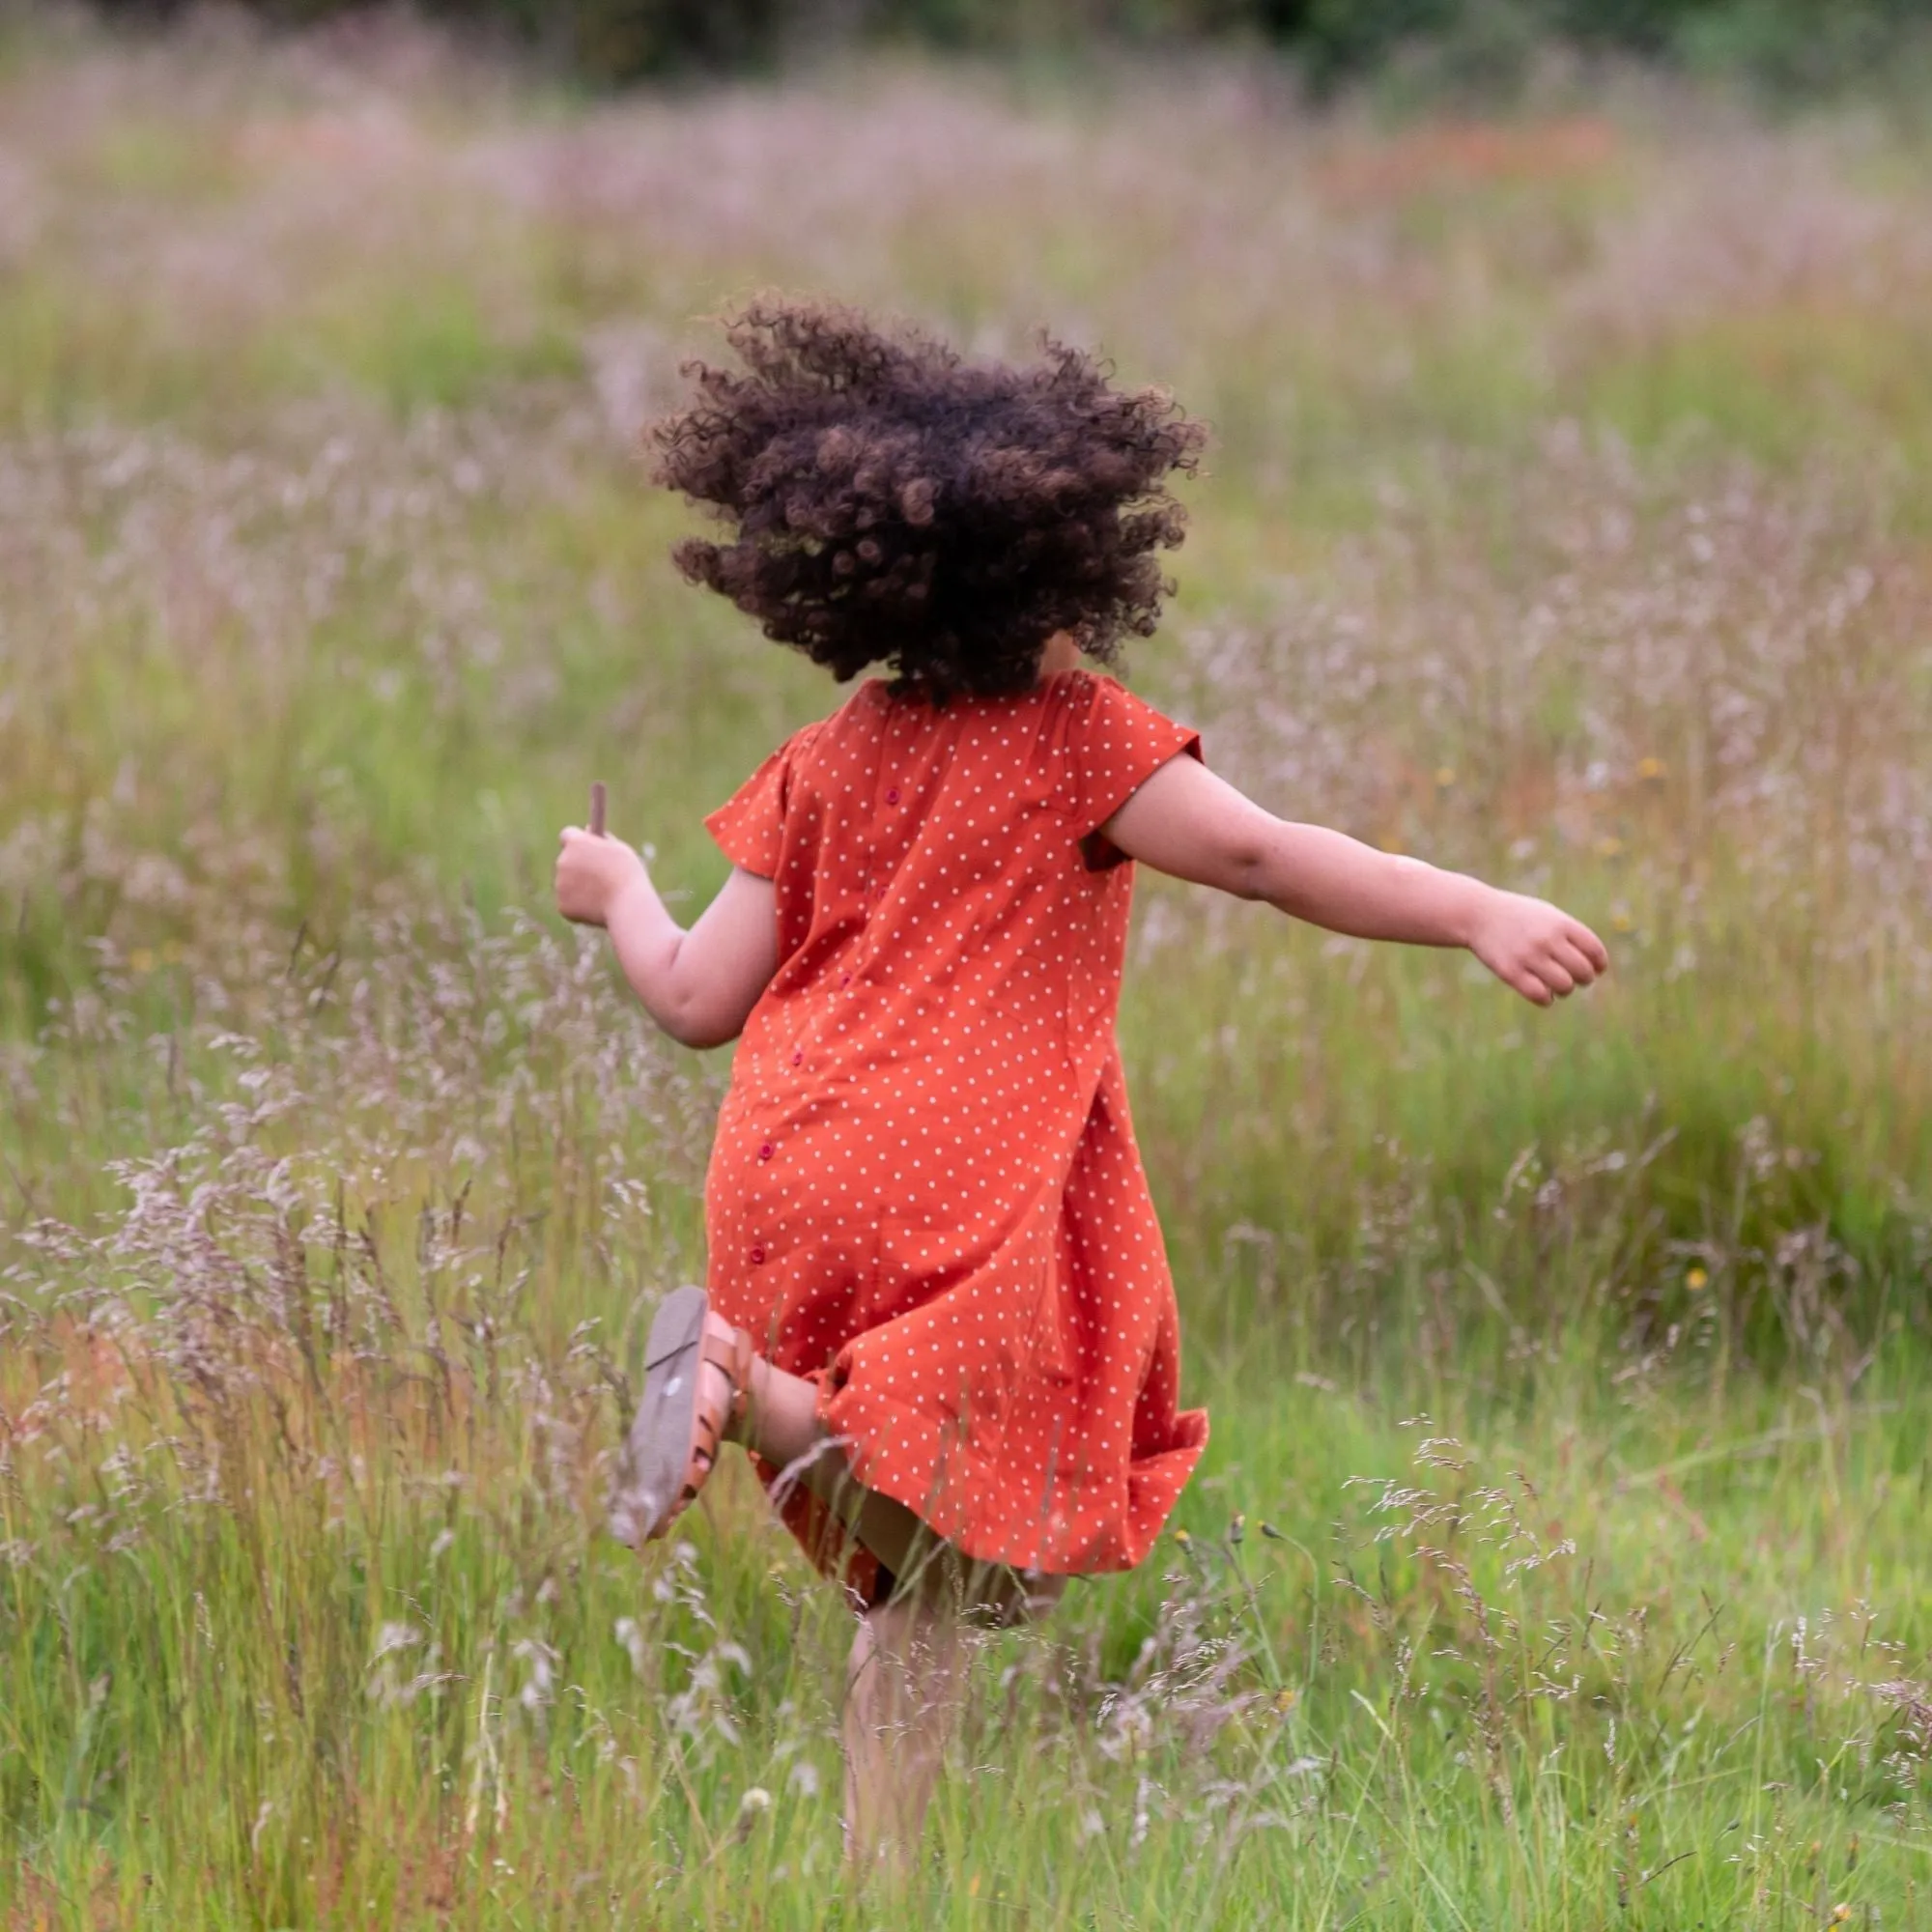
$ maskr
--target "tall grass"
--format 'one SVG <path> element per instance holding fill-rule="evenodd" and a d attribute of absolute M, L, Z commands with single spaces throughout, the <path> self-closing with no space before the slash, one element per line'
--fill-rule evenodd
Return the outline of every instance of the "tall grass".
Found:
<path fill-rule="evenodd" d="M 1925 1517 L 1932 781 L 1925 156 L 1853 120 L 1765 129 L 1686 98 L 1623 99 L 1592 119 L 1391 130 L 1300 115 L 1233 70 L 1165 70 L 1055 96 L 903 69 L 584 110 L 404 33 L 263 47 L 213 27 L 142 46 L 14 39 L 0 68 L 0 1923 L 34 1926 L 668 1924 L 1912 1925 L 1932 1884 Z M 892 303 L 1000 351 L 1042 318 L 1175 384 L 1220 431 L 1168 632 L 1137 652 L 1135 682 L 1205 728 L 1210 758 L 1271 806 L 1563 897 L 1613 942 L 1612 979 L 1552 1016 L 1521 1010 L 1455 957 L 1377 952 L 1148 882 L 1122 1034 L 1214 1446 L 1159 1555 L 1133 1577 L 1081 1585 L 1044 1629 L 984 1641 L 977 1703 L 912 1900 L 850 1896 L 839 1867 L 835 1724 L 846 1609 L 806 1572 L 737 1471 L 674 1548 L 641 1567 L 597 1534 L 606 1465 L 655 1294 L 702 1266 L 698 1189 L 724 1064 L 654 1040 L 596 952 L 542 915 L 551 838 L 594 772 L 688 904 L 721 876 L 698 815 L 833 691 L 674 582 L 663 555 L 683 513 L 642 493 L 628 449 L 710 307 L 764 278 Z"/>

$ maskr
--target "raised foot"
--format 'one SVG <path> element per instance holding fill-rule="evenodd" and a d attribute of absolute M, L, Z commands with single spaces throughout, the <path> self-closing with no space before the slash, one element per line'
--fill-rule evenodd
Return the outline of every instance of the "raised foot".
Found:
<path fill-rule="evenodd" d="M 753 1356 L 750 1338 L 710 1312 L 704 1289 L 687 1286 L 673 1292 L 657 1311 L 646 1350 L 644 1383 L 611 1496 L 609 1525 L 614 1537 L 634 1548 L 664 1535 L 696 1496 L 715 1465 L 721 1444 L 746 1407 Z"/>

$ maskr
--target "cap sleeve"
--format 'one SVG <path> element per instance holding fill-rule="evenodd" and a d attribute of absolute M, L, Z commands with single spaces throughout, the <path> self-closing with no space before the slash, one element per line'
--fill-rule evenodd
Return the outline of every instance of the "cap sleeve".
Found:
<path fill-rule="evenodd" d="M 1155 771 L 1182 753 L 1202 758 L 1200 734 L 1171 720 L 1113 679 L 1084 673 L 1075 700 L 1069 734 L 1073 828 L 1090 869 L 1102 870 L 1125 861 L 1127 857 L 1098 830 Z"/>
<path fill-rule="evenodd" d="M 766 758 L 724 804 L 706 816 L 704 826 L 725 856 L 744 870 L 768 879 L 776 877 L 780 868 L 784 823 L 797 759 L 815 734 L 817 725 L 808 725 L 796 733 Z"/>

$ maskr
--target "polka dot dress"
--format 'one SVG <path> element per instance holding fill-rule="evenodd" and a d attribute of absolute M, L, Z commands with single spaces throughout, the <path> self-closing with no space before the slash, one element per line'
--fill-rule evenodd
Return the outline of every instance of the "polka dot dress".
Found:
<path fill-rule="evenodd" d="M 823 1422 L 846 1443 L 858 1480 L 899 1500 L 973 1558 L 1066 1574 L 1129 1568 L 1148 1552 L 1208 1439 L 1205 1413 L 1178 1410 L 1179 1329 L 1171 1277 L 1129 1120 L 1114 1030 L 1134 868 L 1097 829 L 1157 767 L 1200 742 L 1110 679 L 1074 670 L 1014 696 L 932 703 L 867 681 L 836 715 L 794 735 L 706 824 L 728 858 L 776 884 L 781 965 L 744 1028 L 706 1182 L 709 1285 L 715 1305 L 779 1367 L 818 1379 Z M 837 1560 L 819 1506 L 796 1490 L 782 1500 L 786 1519 L 821 1564 Z"/>

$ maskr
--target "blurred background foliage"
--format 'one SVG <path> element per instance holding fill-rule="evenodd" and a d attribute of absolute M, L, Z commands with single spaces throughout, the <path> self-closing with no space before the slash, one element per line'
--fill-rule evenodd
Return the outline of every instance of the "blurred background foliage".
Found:
<path fill-rule="evenodd" d="M 1375 76 L 1443 91 L 1507 95 L 1552 56 L 1632 58 L 1739 80 L 1771 97 L 1801 97 L 1896 76 L 1902 48 L 1932 38 L 1932 0 L 426 0 L 425 14 L 531 49 L 546 63 L 590 85 L 605 86 L 679 72 L 767 69 L 798 54 L 867 44 L 907 44 L 989 53 L 1064 53 L 1091 43 L 1131 45 L 1241 42 L 1288 54 L 1319 95 Z M 249 0 L 246 10 L 274 23 L 303 26 L 370 11 L 361 0 Z M 187 11 L 175 0 L 104 0 L 109 16 L 163 18 Z"/>

